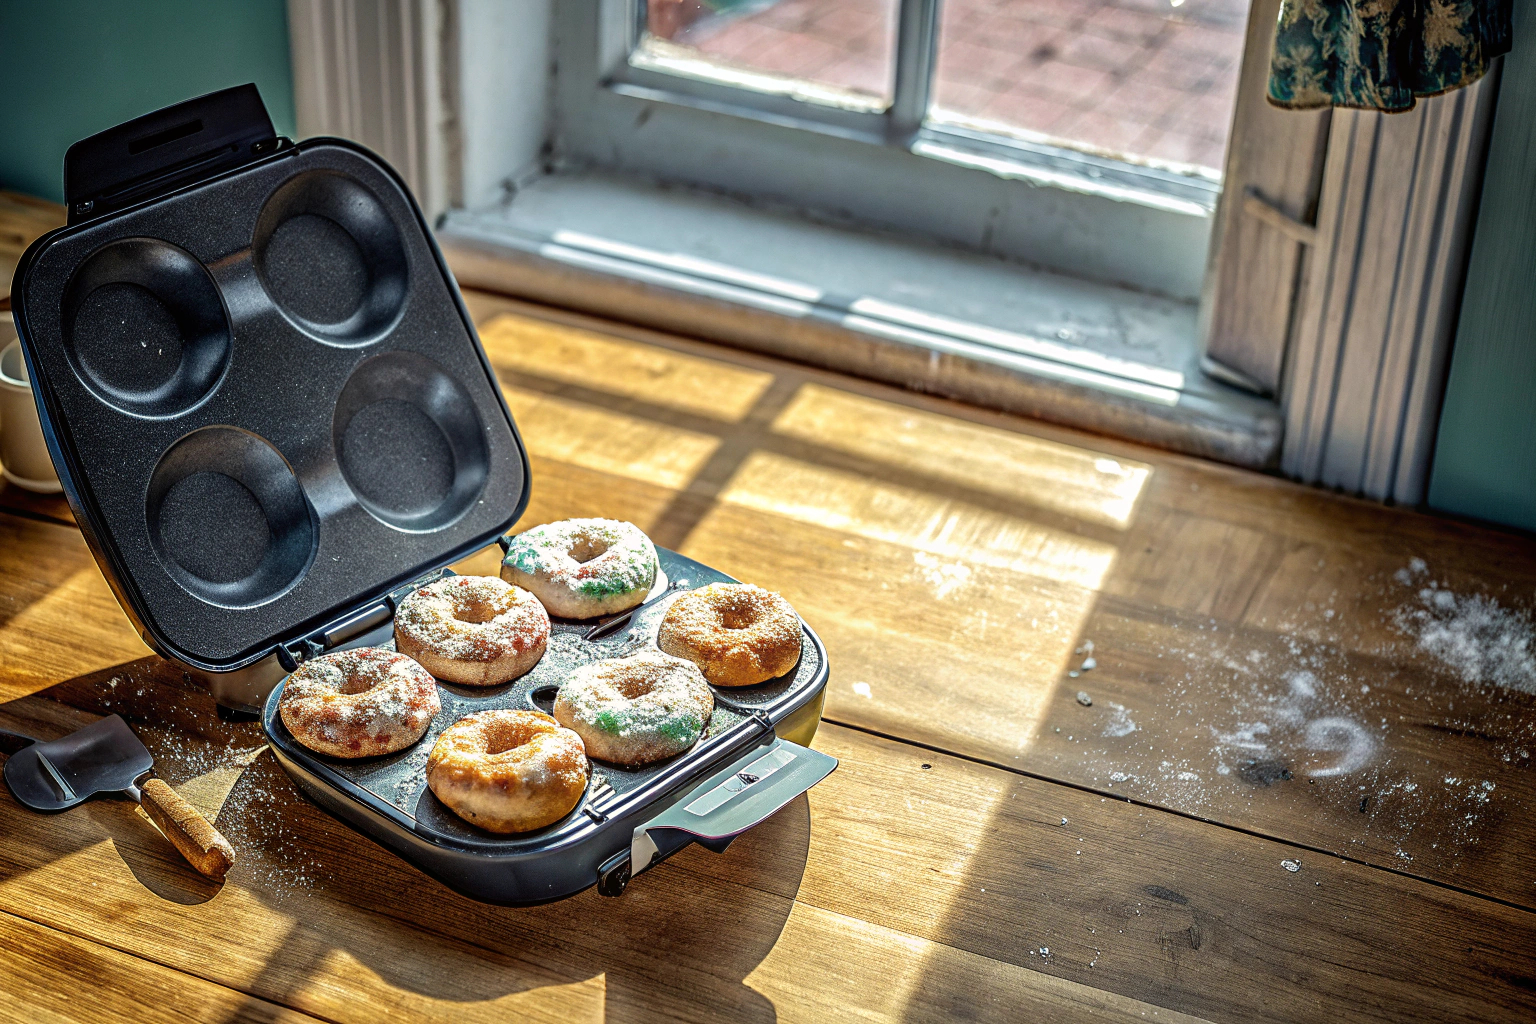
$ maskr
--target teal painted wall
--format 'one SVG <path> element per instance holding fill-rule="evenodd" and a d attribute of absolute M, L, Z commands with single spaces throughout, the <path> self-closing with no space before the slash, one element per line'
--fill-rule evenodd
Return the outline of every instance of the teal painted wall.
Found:
<path fill-rule="evenodd" d="M 1429 503 L 1439 509 L 1536 531 L 1536 4 L 1516 3 L 1513 50 L 1505 59 L 1486 172 L 1431 479 Z"/>
<path fill-rule="evenodd" d="M 255 81 L 280 134 L 294 135 L 294 111 L 285 0 L 0 0 L 0 186 L 62 202 L 62 161 L 67 147 L 77 140 L 154 109 L 221 88 Z"/>

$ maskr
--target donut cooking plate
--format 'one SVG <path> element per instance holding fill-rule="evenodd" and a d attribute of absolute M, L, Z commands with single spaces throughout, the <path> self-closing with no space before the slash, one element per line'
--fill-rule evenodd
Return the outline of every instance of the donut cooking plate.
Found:
<path fill-rule="evenodd" d="M 288 664 L 333 645 L 379 620 L 384 594 L 491 542 L 521 516 L 529 489 L 527 456 L 451 276 L 408 189 L 381 159 L 348 141 L 315 138 L 296 145 L 275 135 L 254 86 L 242 86 L 158 111 L 71 146 L 64 168 L 70 223 L 33 243 L 18 266 L 13 296 L 16 321 L 49 449 L 77 521 L 118 600 L 150 648 L 188 668 L 226 706 L 255 711 Z"/>
<path fill-rule="evenodd" d="M 581 637 L 592 624 L 553 620 L 548 652 L 529 674 L 504 686 L 485 689 L 440 684 L 442 709 L 425 736 L 404 751 L 376 758 L 346 759 L 317 754 L 300 744 L 284 726 L 277 710 L 286 679 L 269 696 L 261 717 L 272 751 L 302 791 L 327 811 L 457 891 L 474 899 L 501 904 L 532 904 L 563 898 L 595 884 L 608 896 L 622 893 L 638 864 L 648 868 L 692 841 L 722 851 L 734 836 L 762 820 L 825 776 L 837 762 L 806 747 L 819 723 L 828 673 L 825 649 L 813 630 L 803 625 L 802 656 L 790 674 L 754 687 L 714 690 L 718 705 L 703 738 L 689 751 L 655 765 L 629 769 L 594 760 L 587 793 L 570 815 L 546 829 L 517 836 L 496 835 L 465 823 L 439 802 L 426 785 L 423 766 L 440 732 L 469 713 L 496 708 L 551 710 L 554 689 L 580 665 L 629 653 L 653 642 L 668 600 L 639 612 L 626 630 L 591 643 Z M 732 578 L 673 552 L 658 548 L 662 571 L 671 579 L 688 581 L 676 593 Z M 344 646 L 389 643 L 389 624 Z"/>

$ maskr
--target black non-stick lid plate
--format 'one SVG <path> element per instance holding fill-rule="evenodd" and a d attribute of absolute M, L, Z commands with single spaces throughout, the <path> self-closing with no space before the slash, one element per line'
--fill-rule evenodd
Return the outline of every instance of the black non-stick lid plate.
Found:
<path fill-rule="evenodd" d="M 293 146 L 275 139 L 266 154 L 128 208 L 63 228 L 32 246 L 18 271 L 15 293 L 18 326 L 51 448 L 78 519 L 119 599 L 153 647 L 193 665 L 218 670 L 238 667 L 418 576 L 484 545 L 515 522 L 527 500 L 527 457 L 451 277 L 409 192 L 382 160 L 349 142 L 320 139 Z"/>

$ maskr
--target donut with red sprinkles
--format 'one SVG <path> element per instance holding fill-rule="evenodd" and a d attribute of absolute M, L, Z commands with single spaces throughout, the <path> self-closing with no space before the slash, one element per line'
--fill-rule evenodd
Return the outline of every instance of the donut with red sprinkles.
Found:
<path fill-rule="evenodd" d="M 395 618 L 396 648 L 413 658 L 441 681 L 470 686 L 498 686 L 524 675 L 537 664 L 545 652 L 550 633 L 550 618 L 535 595 L 493 576 L 450 576 L 414 591 L 400 602 Z"/>
<path fill-rule="evenodd" d="M 441 708 L 437 684 L 429 672 L 408 656 L 380 648 L 358 648 L 319 656 L 302 664 L 288 678 L 277 707 L 283 724 L 302 745 L 323 754 L 344 758 L 359 758 L 394 753 L 420 740 Z"/>

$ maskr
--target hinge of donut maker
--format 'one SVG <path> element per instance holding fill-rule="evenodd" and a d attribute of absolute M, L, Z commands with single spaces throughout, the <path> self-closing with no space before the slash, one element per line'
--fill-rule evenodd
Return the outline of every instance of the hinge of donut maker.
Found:
<path fill-rule="evenodd" d="M 285 671 L 292 672 L 301 664 L 321 654 L 350 645 L 356 646 L 359 639 L 376 640 L 371 634 L 392 622 L 399 601 L 416 589 L 446 577 L 456 575 L 452 569 L 443 568 L 434 570 L 388 593 L 380 600 L 347 615 L 300 638 L 280 644 L 277 649 L 277 657 Z"/>
<path fill-rule="evenodd" d="M 765 744 L 757 745 L 696 786 L 661 813 L 633 829 L 630 845 L 599 865 L 597 888 L 601 895 L 617 897 L 625 891 L 633 876 L 654 866 L 692 842 L 716 853 L 723 852 L 737 836 L 765 820 L 830 774 L 839 765 L 836 758 L 774 736 L 771 724 L 758 712 L 767 728 Z"/>

